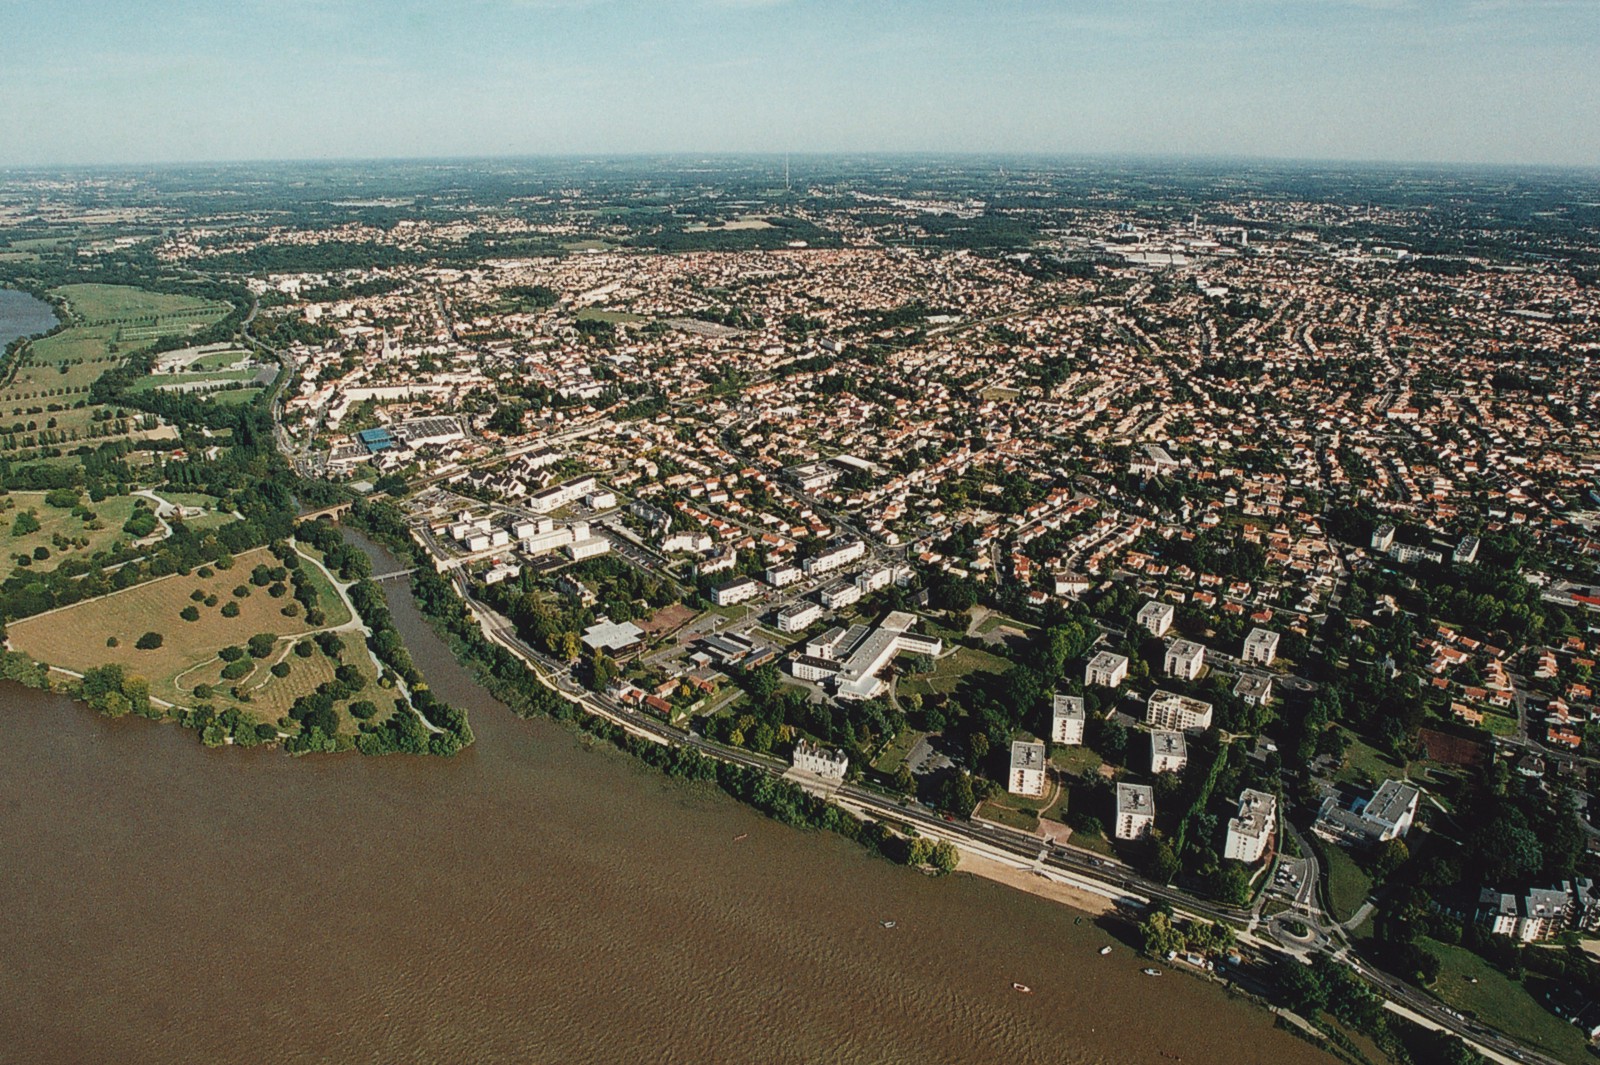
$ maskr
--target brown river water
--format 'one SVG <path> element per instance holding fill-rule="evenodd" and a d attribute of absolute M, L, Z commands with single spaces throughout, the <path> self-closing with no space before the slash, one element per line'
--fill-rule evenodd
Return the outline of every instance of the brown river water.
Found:
<path fill-rule="evenodd" d="M 935 880 L 889 864 L 836 837 L 785 828 L 706 788 L 670 781 L 616 752 L 587 744 L 551 723 L 519 720 L 480 690 L 421 619 L 404 589 L 388 584 L 389 601 L 415 658 L 442 696 L 469 709 L 478 743 L 456 759 L 287 756 L 272 750 L 203 749 L 190 731 L 137 719 L 107 720 L 60 696 L 0 687 L 0 1062 L 648 1062 L 1293 1063 L 1331 1060 L 1274 1026 L 1269 1014 L 1189 976 L 1142 977 L 1138 958 L 1111 934 L 1066 908 L 969 875 Z"/>

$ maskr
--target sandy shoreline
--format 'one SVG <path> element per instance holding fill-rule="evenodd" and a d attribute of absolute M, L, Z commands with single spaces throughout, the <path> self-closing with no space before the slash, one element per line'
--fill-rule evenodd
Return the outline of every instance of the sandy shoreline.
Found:
<path fill-rule="evenodd" d="M 1096 916 L 1115 912 L 1115 906 L 1112 900 L 1061 881 L 1041 876 L 1030 870 L 1021 869 L 974 854 L 971 850 L 963 849 L 959 868 L 961 872 L 970 873 L 1071 907 Z"/>

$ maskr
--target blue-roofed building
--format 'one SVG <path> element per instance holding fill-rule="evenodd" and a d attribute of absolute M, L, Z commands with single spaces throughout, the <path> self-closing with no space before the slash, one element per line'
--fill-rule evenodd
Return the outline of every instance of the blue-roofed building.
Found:
<path fill-rule="evenodd" d="M 388 430 L 383 428 L 375 428 L 362 431 L 356 434 L 358 439 L 372 454 L 394 446 L 394 441 Z"/>

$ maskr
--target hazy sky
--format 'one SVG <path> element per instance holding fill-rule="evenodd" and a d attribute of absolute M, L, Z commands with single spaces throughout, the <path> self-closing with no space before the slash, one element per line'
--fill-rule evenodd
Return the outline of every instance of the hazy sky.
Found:
<path fill-rule="evenodd" d="M 893 150 L 1136 153 L 1600 165 L 1600 0 L 382 0 L 0 0 L 0 165 L 164 161 L 616 152 Z"/>

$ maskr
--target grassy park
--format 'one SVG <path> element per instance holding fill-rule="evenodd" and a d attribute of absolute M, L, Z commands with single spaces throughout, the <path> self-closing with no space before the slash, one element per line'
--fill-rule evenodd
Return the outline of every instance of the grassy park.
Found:
<path fill-rule="evenodd" d="M 235 705 L 263 721 L 276 721 L 297 697 L 332 677 L 334 666 L 320 650 L 302 657 L 293 646 L 314 630 L 299 609 L 290 617 L 283 610 L 296 602 L 288 593 L 274 598 L 267 587 L 254 586 L 249 578 L 255 565 L 276 566 L 277 560 L 264 548 L 238 555 L 230 569 L 164 577 L 122 591 L 12 623 L 7 629 L 12 647 L 46 663 L 78 673 L 107 664 L 119 664 L 130 674 L 148 678 L 152 697 L 188 707 L 203 700 L 194 691 L 201 683 L 213 686 L 212 701 L 219 706 Z M 377 674 L 357 632 L 343 634 L 343 660 L 359 670 L 368 683 L 362 695 L 384 708 L 393 702 L 376 687 Z M 245 647 L 256 634 L 270 634 L 274 640 L 268 655 L 247 657 L 248 673 L 224 679 L 220 651 L 227 647 Z M 307 564 L 326 616 L 319 629 L 344 625 L 352 617 L 325 576 Z M 159 647 L 140 647 L 141 637 L 153 632 L 161 635 Z M 274 677 L 271 665 L 288 662 L 288 676 Z M 234 699 L 228 691 L 237 684 L 249 700 Z M 192 608 L 200 617 L 186 621 L 181 612 Z"/>
<path fill-rule="evenodd" d="M 94 504 L 82 496 L 80 507 L 64 507 L 49 505 L 46 492 L 14 491 L 0 497 L 0 574 L 9 575 L 21 568 L 20 555 L 29 558 L 28 567 L 37 572 L 49 572 L 67 558 L 89 557 L 131 537 L 122 528 L 136 509 L 137 500 L 130 496 L 112 496 Z M 18 521 L 20 515 L 30 515 L 32 520 Z M 41 549 L 46 557 L 37 557 Z"/>
<path fill-rule="evenodd" d="M 1002 673 L 1012 665 L 1007 659 L 979 650 L 962 646 L 935 661 L 935 669 L 930 673 L 909 675 L 901 681 L 901 694 L 919 694 L 925 696 L 952 693 L 964 677 L 974 672 Z"/>
<path fill-rule="evenodd" d="M 1423 937 L 1417 943 L 1441 959 L 1441 972 L 1432 989 L 1439 998 L 1452 1007 L 1491 1024 L 1561 1060 L 1578 1061 L 1584 1059 L 1585 1043 L 1578 1029 L 1557 1017 L 1542 1005 L 1524 984 L 1511 978 L 1468 949 Z"/>

